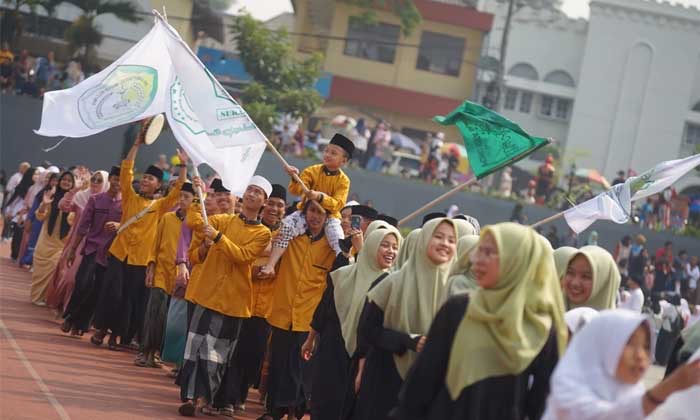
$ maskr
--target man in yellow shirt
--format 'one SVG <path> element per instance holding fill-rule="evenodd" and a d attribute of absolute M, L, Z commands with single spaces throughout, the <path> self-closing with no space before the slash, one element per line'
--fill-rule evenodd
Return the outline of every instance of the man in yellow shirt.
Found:
<path fill-rule="evenodd" d="M 116 236 L 109 249 L 108 263 L 95 314 L 94 323 L 97 330 L 90 341 L 97 346 L 101 345 L 107 332 L 112 331 L 108 342 L 110 350 L 117 350 L 117 336 L 122 345 L 130 346 L 133 337 L 140 336 L 147 299 L 145 283 L 146 267 L 150 253 L 150 249 L 155 239 L 159 219 L 176 205 L 182 185 L 186 181 L 188 156 L 183 152 L 177 151 L 180 160 L 179 169 L 179 178 L 166 197 L 153 199 L 162 186 L 163 171 L 151 165 L 140 178 L 138 194 L 132 187 L 134 162 L 139 148 L 143 141 L 146 125 L 144 124 L 131 149 L 121 165 L 120 185 L 122 198 L 122 216 Z"/>
<path fill-rule="evenodd" d="M 288 419 L 297 419 L 303 411 L 305 399 L 303 387 L 302 361 L 300 350 L 308 334 L 312 317 L 326 287 L 326 276 L 330 269 L 335 258 L 335 253 L 324 236 L 324 227 L 329 214 L 317 201 L 307 200 L 303 211 L 307 225 L 307 232 L 291 241 L 280 263 L 271 306 L 267 319 L 272 328 L 267 401 L 267 413 L 261 418 L 278 420 L 286 414 Z"/>
<path fill-rule="evenodd" d="M 256 259 L 253 266 L 252 297 L 252 312 L 251 317 L 243 321 L 237 345 L 225 381 L 214 402 L 215 407 L 219 407 L 219 413 L 233 418 L 234 410 L 244 410 L 249 387 L 258 384 L 260 373 L 270 331 L 270 328 L 265 319 L 270 310 L 275 281 L 276 277 L 262 278 L 258 274 L 260 269 L 268 260 L 271 248 L 271 243 Z M 271 195 L 267 200 L 261 214 L 261 221 L 271 232 L 273 238 L 277 236 L 286 207 L 286 189 L 281 185 L 273 183 Z"/>
<path fill-rule="evenodd" d="M 192 417 L 199 406 L 204 413 L 216 414 L 210 404 L 217 393 L 236 345 L 242 321 L 251 316 L 252 286 L 252 267 L 255 260 L 269 245 L 271 233 L 258 219 L 260 211 L 272 191 L 271 183 L 261 176 L 253 176 L 244 194 L 241 214 L 220 214 L 209 218 L 209 224 L 205 225 L 201 212 L 200 200 L 195 200 L 187 213 L 186 222 L 194 231 L 200 231 L 211 243 L 204 241 L 202 246 L 190 250 L 190 262 L 200 261 L 201 268 L 193 271 L 187 288 L 186 299 L 194 305 L 191 315 L 183 365 L 179 379 L 183 404 L 178 408 L 181 415 Z M 195 184 L 203 187 L 200 178 L 195 178 Z"/>
<path fill-rule="evenodd" d="M 163 337 L 168 307 L 168 298 L 172 295 L 175 283 L 176 273 L 176 260 L 178 243 L 181 231 L 181 226 L 187 211 L 194 198 L 194 190 L 191 182 L 185 182 L 181 189 L 178 202 L 178 209 L 173 212 L 166 213 L 158 222 L 157 234 L 149 258 L 146 275 L 146 286 L 150 289 L 143 329 L 143 338 L 141 342 L 142 356 L 136 359 L 135 364 L 141 367 L 159 367 L 155 359 L 156 353 L 159 353 L 163 342 Z"/>

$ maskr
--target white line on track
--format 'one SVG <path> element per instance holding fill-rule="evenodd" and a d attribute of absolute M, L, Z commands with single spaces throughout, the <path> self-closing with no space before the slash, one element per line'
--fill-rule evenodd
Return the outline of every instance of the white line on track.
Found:
<path fill-rule="evenodd" d="M 55 409 L 61 420 L 70 420 L 70 417 L 62 406 L 51 392 L 48 387 L 33 367 L 18 344 L 9 330 L 0 318 L 0 328 L 22 363 L 26 369 L 33 378 L 41 390 L 44 395 L 52 406 Z"/>

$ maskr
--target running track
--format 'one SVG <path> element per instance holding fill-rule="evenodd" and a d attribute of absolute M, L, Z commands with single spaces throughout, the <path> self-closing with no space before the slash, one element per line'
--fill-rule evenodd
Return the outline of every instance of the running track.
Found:
<path fill-rule="evenodd" d="M 98 348 L 89 343 L 89 333 L 81 338 L 72 338 L 59 330 L 60 321 L 56 320 L 51 309 L 34 306 L 29 301 L 31 274 L 26 270 L 19 268 L 8 259 L 9 247 L 4 243 L 0 247 L 0 420 L 52 419 L 71 420 L 182 419 L 176 412 L 179 405 L 179 390 L 163 369 L 139 368 L 133 365 L 134 353 L 124 351 L 114 352 L 107 350 L 106 345 Z M 246 414 L 235 419 L 254 419 L 262 414 L 262 407 L 256 402 L 248 401 Z M 251 392 L 251 398 L 257 402 L 257 392 Z M 199 414 L 198 418 L 215 418 Z"/>

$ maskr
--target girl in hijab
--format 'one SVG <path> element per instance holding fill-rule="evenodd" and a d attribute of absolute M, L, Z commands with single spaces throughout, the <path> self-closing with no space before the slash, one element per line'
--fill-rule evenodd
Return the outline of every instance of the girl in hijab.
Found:
<path fill-rule="evenodd" d="M 327 286 L 322 299 L 315 311 L 309 335 L 302 347 L 302 356 L 306 361 L 314 357 L 312 381 L 312 417 L 320 419 L 340 419 L 346 395 L 354 378 L 350 376 L 351 362 L 356 355 L 356 334 L 360 316 L 368 291 L 385 277 L 396 258 L 399 249 L 401 237 L 399 231 L 390 226 L 380 229 L 376 229 L 368 235 L 355 263 L 333 271 L 328 276 Z M 313 351 L 315 342 L 317 350 Z"/>
<path fill-rule="evenodd" d="M 409 234 L 405 237 L 396 260 L 395 266 L 397 270 L 404 266 L 413 252 L 422 228 L 417 228 L 408 233 Z"/>
<path fill-rule="evenodd" d="M 59 173 L 52 170 L 47 170 L 44 174 L 41 190 L 35 193 L 28 216 L 29 223 L 25 227 L 25 231 L 20 253 L 19 266 L 31 266 L 33 262 L 33 257 L 35 249 L 43 224 L 44 223 L 36 218 L 36 212 L 42 202 L 43 194 L 46 191 L 56 187 L 58 185 Z"/>
<path fill-rule="evenodd" d="M 79 225 L 83 210 L 89 198 L 94 195 L 108 191 L 109 185 L 108 180 L 109 174 L 105 171 L 97 171 L 93 174 L 81 180 L 81 185 L 66 193 L 59 203 L 59 209 L 66 213 L 73 213 L 72 225 L 66 242 L 69 246 L 77 236 L 76 232 Z M 68 267 L 68 256 L 71 246 L 64 247 L 56 270 L 49 285 L 47 296 L 47 305 L 57 311 L 58 315 L 62 314 L 70 299 L 75 283 L 75 276 L 82 260 L 82 250 L 84 243 L 84 238 L 76 250 L 75 258 Z M 70 331 L 70 326 L 64 324 L 61 329 L 65 332 Z"/>
<path fill-rule="evenodd" d="M 588 238 L 587 245 L 592 246 L 597 246 L 598 244 L 598 240 L 599 236 L 597 231 L 592 231 Z"/>
<path fill-rule="evenodd" d="M 461 294 L 465 294 L 477 288 L 478 286 L 471 271 L 470 262 L 470 255 L 478 242 L 480 236 L 474 235 L 467 235 L 458 239 L 457 248 L 457 255 L 452 268 L 448 282 L 448 296 L 450 297 Z"/>
<path fill-rule="evenodd" d="M 577 333 L 587 324 L 593 319 L 598 316 L 599 312 L 594 309 L 586 307 L 579 307 L 568 311 L 565 313 L 564 318 L 568 328 L 570 337 Z"/>
<path fill-rule="evenodd" d="M 567 246 L 563 246 L 556 249 L 553 254 L 555 265 L 559 279 L 562 281 L 566 273 L 569 263 L 572 257 L 579 252 L 577 248 Z"/>
<path fill-rule="evenodd" d="M 616 308 L 616 299 L 621 280 L 621 276 L 612 255 L 604 249 L 596 246 L 585 246 L 572 255 L 568 260 L 566 272 L 562 278 L 562 287 L 565 297 L 565 304 L 567 310 L 583 306 L 592 308 L 596 310 L 612 309 Z"/>
<path fill-rule="evenodd" d="M 365 420 L 386 419 L 389 412 L 396 403 L 398 392 L 409 369 L 425 345 L 427 332 L 435 315 L 447 297 L 447 282 L 456 250 L 457 234 L 455 225 L 451 219 L 440 218 L 431 220 L 425 224 L 418 235 L 414 249 L 403 266 L 370 291 L 360 319 L 358 330 L 358 346 L 368 349 L 361 377 L 357 399 L 351 418 Z"/>
<path fill-rule="evenodd" d="M 22 178 L 11 196 L 9 196 L 3 209 L 3 213 L 6 219 L 11 221 L 12 242 L 11 243 L 11 257 L 14 261 L 18 259 L 23 235 L 23 229 L 29 208 L 26 204 L 25 198 L 29 190 L 34 183 L 33 176 L 34 178 L 35 168 L 30 168 L 23 174 Z"/>
<path fill-rule="evenodd" d="M 36 220 L 44 222 L 39 237 L 34 255 L 34 269 L 32 273 L 31 298 L 32 303 L 39 306 L 45 306 L 48 283 L 57 265 L 66 242 L 70 228 L 67 213 L 60 210 L 58 204 L 65 194 L 71 190 L 75 184 L 74 176 L 69 172 L 65 172 L 60 176 L 58 186 L 45 191 L 41 196 L 41 203 L 36 212 Z"/>
<path fill-rule="evenodd" d="M 651 362 L 650 345 L 651 330 L 645 316 L 631 311 L 621 309 L 603 311 L 575 335 L 563 358 L 554 371 L 551 382 L 551 391 L 543 420 L 606 420 L 611 419 L 640 420 L 649 415 L 673 393 L 700 383 L 700 360 L 684 365 L 670 376 L 646 392 L 642 379 Z"/>
<path fill-rule="evenodd" d="M 482 232 L 478 246 L 471 254 L 472 270 L 479 287 L 469 294 L 453 297 L 440 310 L 431 326 L 424 349 L 411 369 L 400 395 L 395 418 L 455 420 L 481 419 L 518 420 L 526 418 L 539 419 L 544 411 L 550 376 L 566 346 L 567 330 L 563 317 L 563 303 L 549 242 L 530 228 L 513 223 L 503 223 L 488 227 Z"/>

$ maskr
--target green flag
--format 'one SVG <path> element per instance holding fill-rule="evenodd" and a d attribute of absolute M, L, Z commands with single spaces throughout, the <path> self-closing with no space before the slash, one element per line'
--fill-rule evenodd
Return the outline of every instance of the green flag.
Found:
<path fill-rule="evenodd" d="M 466 101 L 447 116 L 437 116 L 432 119 L 442 125 L 456 125 L 464 140 L 470 165 L 476 177 L 480 179 L 500 169 L 525 157 L 531 153 L 550 142 L 546 139 L 531 136 L 516 124 L 500 115 L 482 106 L 468 101 Z"/>

